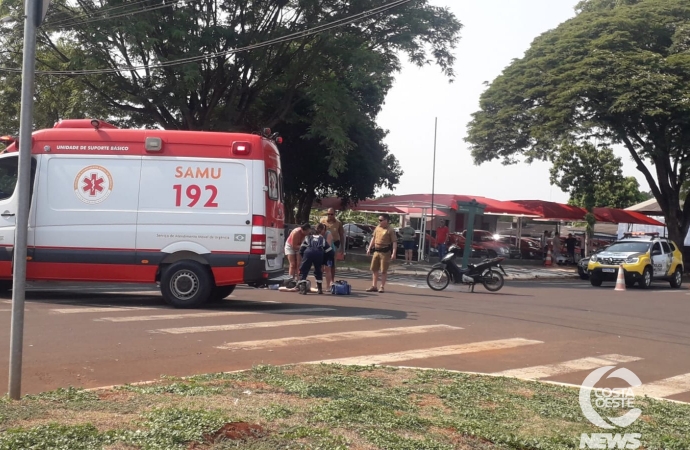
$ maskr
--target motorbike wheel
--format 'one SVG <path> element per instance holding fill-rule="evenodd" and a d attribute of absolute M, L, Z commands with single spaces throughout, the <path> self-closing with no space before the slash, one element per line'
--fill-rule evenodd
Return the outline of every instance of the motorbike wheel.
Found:
<path fill-rule="evenodd" d="M 497 292 L 503 287 L 504 283 L 504 277 L 500 272 L 496 271 L 488 271 L 483 274 L 483 279 L 482 283 L 485 288 L 486 289 L 491 292 Z"/>
<path fill-rule="evenodd" d="M 429 287 L 433 290 L 438 291 L 444 290 L 449 284 L 450 280 L 450 276 L 448 272 L 443 269 L 437 268 L 430 271 L 427 276 L 427 283 Z"/>

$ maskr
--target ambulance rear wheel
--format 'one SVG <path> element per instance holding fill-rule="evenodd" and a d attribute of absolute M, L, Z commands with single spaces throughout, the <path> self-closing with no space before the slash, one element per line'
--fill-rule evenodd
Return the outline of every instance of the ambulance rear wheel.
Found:
<path fill-rule="evenodd" d="M 195 261 L 180 261 L 172 264 L 164 270 L 161 279 L 161 292 L 166 303 L 179 308 L 191 308 L 201 306 L 209 300 L 214 284 L 212 277 L 207 267 Z"/>
<path fill-rule="evenodd" d="M 234 290 L 236 286 L 234 285 L 230 285 L 226 286 L 215 286 L 211 292 L 210 299 L 211 302 L 221 301 L 230 295 Z"/>
<path fill-rule="evenodd" d="M 9 292 L 12 288 L 13 282 L 13 280 L 0 280 L 0 294 L 4 294 Z"/>

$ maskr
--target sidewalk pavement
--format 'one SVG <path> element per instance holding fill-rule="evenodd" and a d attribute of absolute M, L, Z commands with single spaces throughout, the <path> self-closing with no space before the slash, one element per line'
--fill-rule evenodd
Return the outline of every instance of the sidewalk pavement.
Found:
<path fill-rule="evenodd" d="M 557 266 L 553 267 L 533 266 L 510 266 L 502 265 L 507 275 L 505 280 L 522 280 L 545 279 L 575 279 L 579 278 L 576 266 Z M 415 263 L 411 266 L 404 266 L 400 264 L 395 264 L 389 267 L 388 275 L 425 278 L 431 268 L 431 264 Z M 340 266 L 338 272 L 363 273 L 370 274 L 369 270 Z"/>

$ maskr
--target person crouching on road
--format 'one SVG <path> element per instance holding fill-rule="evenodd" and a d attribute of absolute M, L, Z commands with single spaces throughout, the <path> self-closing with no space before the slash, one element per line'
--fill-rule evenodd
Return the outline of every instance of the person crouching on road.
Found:
<path fill-rule="evenodd" d="M 311 228 L 310 223 L 305 223 L 294 229 L 290 234 L 286 240 L 284 250 L 289 262 L 289 276 L 296 281 L 297 281 L 299 273 L 299 268 L 301 264 L 301 257 L 299 251 L 301 245 L 305 238 L 310 234 Z"/>
<path fill-rule="evenodd" d="M 316 234 L 307 236 L 302 244 L 300 248 L 300 254 L 303 258 L 300 268 L 300 282 L 306 282 L 307 276 L 313 264 L 314 267 L 314 274 L 316 279 L 318 294 L 322 294 L 322 268 L 325 254 L 332 251 L 331 247 L 327 242 L 325 237 L 326 227 L 324 224 L 319 224 L 316 229 Z M 306 289 L 300 288 L 300 293 L 306 294 Z M 306 283 L 302 283 L 302 287 L 306 287 Z"/>
<path fill-rule="evenodd" d="M 379 217 L 379 224 L 374 230 L 370 244 L 366 251 L 369 256 L 373 247 L 374 252 L 370 268 L 372 272 L 372 286 L 365 292 L 375 292 L 384 293 L 387 276 L 387 272 L 391 258 L 395 259 L 397 250 L 397 241 L 395 232 L 393 228 L 390 224 L 390 216 L 382 213 Z M 378 281 L 378 275 L 379 269 L 381 272 L 381 288 L 377 289 Z"/>

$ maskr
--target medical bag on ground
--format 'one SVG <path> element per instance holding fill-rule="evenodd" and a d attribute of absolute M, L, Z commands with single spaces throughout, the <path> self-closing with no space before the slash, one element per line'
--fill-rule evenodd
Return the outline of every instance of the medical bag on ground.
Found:
<path fill-rule="evenodd" d="M 334 283 L 331 287 L 331 293 L 337 295 L 350 295 L 351 293 L 351 285 L 350 285 L 346 282 L 348 281 L 340 280 Z"/>

